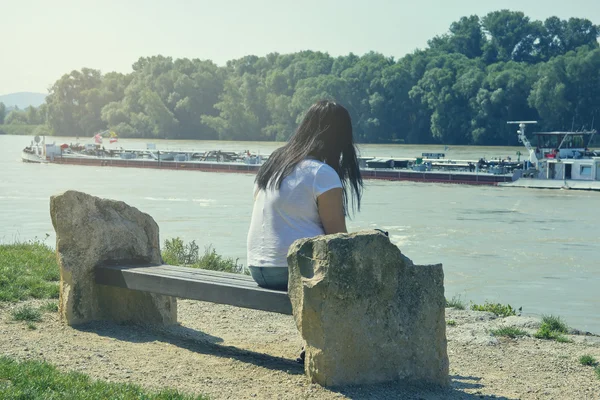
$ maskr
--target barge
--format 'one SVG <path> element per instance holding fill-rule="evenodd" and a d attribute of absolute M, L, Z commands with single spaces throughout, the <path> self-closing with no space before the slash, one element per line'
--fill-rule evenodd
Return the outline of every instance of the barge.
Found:
<path fill-rule="evenodd" d="M 217 151 L 157 151 L 152 144 L 145 150 L 105 149 L 96 144 L 82 145 L 66 145 L 46 144 L 44 139 L 38 141 L 23 149 L 22 161 L 70 165 L 133 168 L 142 168 L 210 172 L 255 174 L 267 157 L 251 154 L 247 151 L 241 153 Z M 512 180 L 512 170 L 517 163 L 473 161 L 464 160 L 454 161 L 440 159 L 440 154 L 425 153 L 431 158 L 418 157 L 414 159 L 384 159 L 372 157 L 361 157 L 359 161 L 363 178 L 379 180 L 486 185 L 495 185 Z"/>

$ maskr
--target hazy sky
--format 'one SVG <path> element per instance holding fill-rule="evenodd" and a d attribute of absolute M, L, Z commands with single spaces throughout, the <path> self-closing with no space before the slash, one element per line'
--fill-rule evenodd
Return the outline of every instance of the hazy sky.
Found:
<path fill-rule="evenodd" d="M 502 9 L 520 10 L 533 19 L 544 19 L 553 14 L 561 18 L 578 17 L 587 18 L 600 25 L 600 0 L 412 0 L 253 0 L 0 0 L 2 19 L 0 26 L 0 94 L 22 91 L 47 92 L 49 86 L 63 74 L 84 67 L 99 69 L 104 73 L 109 71 L 130 72 L 132 63 L 140 57 L 161 54 L 166 56 L 211 59 L 220 65 L 230 59 L 252 54 L 261 56 L 273 52 L 286 53 L 309 49 L 327 52 L 333 56 L 354 53 L 360 55 L 372 50 L 398 58 L 417 48 L 423 48 L 431 37 L 446 32 L 450 24 L 462 16 L 474 14 L 482 16 L 491 11 Z"/>

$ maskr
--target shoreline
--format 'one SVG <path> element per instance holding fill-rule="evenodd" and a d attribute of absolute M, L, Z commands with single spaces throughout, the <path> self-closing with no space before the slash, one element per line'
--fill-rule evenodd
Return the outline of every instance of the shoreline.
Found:
<path fill-rule="evenodd" d="M 455 322 L 447 327 L 448 349 L 450 363 L 451 389 L 442 391 L 427 386 L 398 383 L 328 389 L 312 384 L 306 380 L 301 366 L 293 362 L 303 344 L 291 316 L 287 316 L 196 301 L 179 300 L 179 325 L 156 330 L 126 324 L 94 323 L 72 328 L 61 324 L 56 313 L 45 314 L 37 329 L 31 330 L 23 323 L 10 321 L 10 311 L 25 304 L 40 305 L 46 301 L 31 301 L 0 305 L 0 352 L 18 360 L 34 359 L 47 361 L 64 371 L 73 370 L 85 373 L 96 379 L 135 383 L 151 389 L 173 387 L 184 393 L 195 394 L 204 393 L 215 399 L 228 398 L 314 398 L 324 399 L 345 398 L 424 398 L 428 399 L 513 398 L 533 399 L 552 398 L 571 399 L 594 398 L 600 394 L 600 382 L 592 368 L 580 365 L 578 358 L 588 354 L 600 360 L 600 335 L 568 335 L 571 343 L 561 343 L 527 336 L 515 339 L 492 336 L 489 331 L 504 326 L 515 326 L 531 334 L 539 327 L 540 319 L 523 316 L 500 318 L 488 312 L 461 310 L 446 308 L 446 320 Z"/>

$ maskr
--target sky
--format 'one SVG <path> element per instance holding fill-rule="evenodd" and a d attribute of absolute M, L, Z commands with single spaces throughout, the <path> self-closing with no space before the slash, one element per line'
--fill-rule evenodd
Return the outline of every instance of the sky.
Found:
<path fill-rule="evenodd" d="M 3 17 L 0 26 L 0 95 L 14 92 L 29 91 L 46 93 L 51 85 L 65 73 L 85 67 L 100 69 L 103 73 L 114 71 L 126 73 L 131 71 L 131 65 L 140 57 L 161 54 L 165 56 L 210 59 L 222 66 L 226 61 L 251 54 L 262 56 L 272 52 L 287 53 L 305 50 L 323 51 L 335 56 L 353 53 L 359 55 L 372 51 L 399 58 L 416 49 L 426 47 L 428 39 L 447 32 L 451 23 L 467 15 L 484 15 L 491 11 L 503 9 L 522 11 L 532 19 L 543 20 L 552 15 L 565 19 L 572 17 L 587 18 L 600 25 L 600 0 L 416 0 L 161 0 L 0 0 L 0 13 Z"/>

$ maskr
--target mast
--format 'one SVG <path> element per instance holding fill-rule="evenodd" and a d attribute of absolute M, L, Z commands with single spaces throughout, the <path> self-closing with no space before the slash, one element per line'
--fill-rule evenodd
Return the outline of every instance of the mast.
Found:
<path fill-rule="evenodd" d="M 526 124 L 537 124 L 537 121 L 508 121 L 507 124 L 519 124 L 519 130 L 517 130 L 518 138 L 520 143 L 521 143 L 525 146 L 529 153 L 529 161 L 533 164 L 535 164 L 537 170 L 538 159 L 532 146 L 525 134 Z"/>

